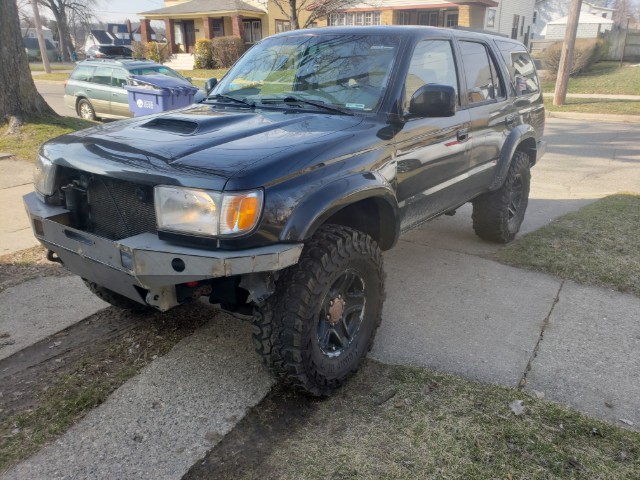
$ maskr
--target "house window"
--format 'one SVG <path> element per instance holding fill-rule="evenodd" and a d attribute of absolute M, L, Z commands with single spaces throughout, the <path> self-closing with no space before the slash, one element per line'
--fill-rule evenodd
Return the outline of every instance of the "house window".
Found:
<path fill-rule="evenodd" d="M 488 9 L 487 12 L 487 27 L 491 28 L 495 27 L 496 9 Z"/>
<path fill-rule="evenodd" d="M 445 15 L 445 26 L 448 27 L 453 27 L 458 25 L 458 19 L 459 17 L 457 12 L 454 13 L 448 12 Z"/>
<path fill-rule="evenodd" d="M 290 21 L 286 20 L 275 20 L 275 29 L 276 33 L 291 31 L 291 25 Z"/>
<path fill-rule="evenodd" d="M 367 12 L 343 13 L 333 13 L 329 15 L 329 25 L 332 26 L 355 25 L 381 25 L 380 12 L 378 11 L 369 11 Z"/>
<path fill-rule="evenodd" d="M 262 39 L 262 29 L 260 20 L 243 20 L 243 38 L 244 42 L 250 44 L 258 42 Z"/>
<path fill-rule="evenodd" d="M 428 26 L 438 26 L 438 12 L 420 12 L 418 16 L 418 24 Z"/>
<path fill-rule="evenodd" d="M 511 37 L 513 39 L 517 39 L 518 35 L 518 31 L 520 20 L 520 15 L 514 15 L 513 18 Z"/>
<path fill-rule="evenodd" d="M 538 12 L 536 11 L 534 11 L 533 15 L 533 19 L 532 23 L 535 24 L 537 23 Z"/>
<path fill-rule="evenodd" d="M 398 11 L 397 14 L 397 19 L 396 23 L 399 25 L 411 25 L 411 12 L 407 11 Z"/>
<path fill-rule="evenodd" d="M 522 19 L 520 30 L 520 35 L 522 36 L 524 33 L 525 18 L 527 17 L 523 16 Z"/>
<path fill-rule="evenodd" d="M 213 36 L 216 37 L 220 37 L 224 36 L 224 28 L 223 21 L 220 19 L 214 19 L 213 22 Z"/>

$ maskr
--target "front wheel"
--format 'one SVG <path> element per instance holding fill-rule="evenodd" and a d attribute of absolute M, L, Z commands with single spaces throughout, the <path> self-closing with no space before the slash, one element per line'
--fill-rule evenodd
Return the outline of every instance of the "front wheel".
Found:
<path fill-rule="evenodd" d="M 95 110 L 90 102 L 86 99 L 82 99 L 78 101 L 77 108 L 77 112 L 80 117 L 87 120 L 96 120 L 97 118 L 95 114 Z"/>
<path fill-rule="evenodd" d="M 368 235 L 344 226 L 328 225 L 318 230 L 305 247 L 298 264 L 286 270 L 278 281 L 276 292 L 256 315 L 256 332 L 254 336 L 257 352 L 262 356 L 267 367 L 288 385 L 315 396 L 328 396 L 356 371 L 359 365 L 372 346 L 375 333 L 380 323 L 384 296 L 384 278 L 382 254 L 376 242 Z"/>
<path fill-rule="evenodd" d="M 529 156 L 525 152 L 517 151 L 514 155 L 504 183 L 498 190 L 484 194 L 473 200 L 473 211 L 472 215 L 473 227 L 477 235 L 484 239 L 500 243 L 507 243 L 513 240 L 518 232 L 522 223 L 528 203 L 531 177 Z"/>

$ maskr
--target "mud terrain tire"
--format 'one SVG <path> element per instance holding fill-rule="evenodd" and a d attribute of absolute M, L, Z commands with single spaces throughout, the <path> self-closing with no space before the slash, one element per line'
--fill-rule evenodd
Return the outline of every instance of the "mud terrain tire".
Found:
<path fill-rule="evenodd" d="M 142 312 L 150 309 L 150 307 L 139 303 L 124 296 L 90 281 L 83 279 L 84 282 L 91 292 L 104 301 L 118 308 L 134 312 Z"/>
<path fill-rule="evenodd" d="M 529 156 L 525 152 L 517 151 L 514 156 L 505 181 L 499 189 L 482 195 L 473 200 L 473 212 L 472 216 L 474 232 L 481 238 L 500 243 L 508 243 L 514 239 L 519 230 L 527 208 L 531 177 Z"/>
<path fill-rule="evenodd" d="M 328 225 L 320 228 L 304 248 L 299 263 L 286 270 L 276 283 L 276 292 L 256 314 L 254 339 L 256 350 L 262 357 L 267 368 L 285 383 L 300 391 L 316 396 L 328 396 L 355 372 L 372 345 L 375 333 L 380 323 L 384 296 L 384 274 L 381 250 L 370 236 L 350 228 L 334 225 Z"/>

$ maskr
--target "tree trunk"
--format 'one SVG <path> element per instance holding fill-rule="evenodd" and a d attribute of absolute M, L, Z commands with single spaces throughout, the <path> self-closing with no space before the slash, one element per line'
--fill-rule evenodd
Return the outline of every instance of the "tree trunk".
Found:
<path fill-rule="evenodd" d="M 297 0 L 289 0 L 290 16 L 291 29 L 296 30 L 300 28 L 299 23 L 298 15 Z"/>
<path fill-rule="evenodd" d="M 19 22 L 18 12 L 15 0 L 1 0 L 0 6 L 0 124 L 9 121 L 12 129 L 29 119 L 44 115 L 57 116 L 38 92 L 33 81 L 23 43 Z"/>
<path fill-rule="evenodd" d="M 66 47 L 62 53 L 63 61 L 71 61 L 71 54 L 75 49 L 73 45 L 69 30 L 68 18 L 65 11 L 61 11 L 61 15 L 60 32 L 60 39 L 64 38 L 64 43 L 63 43 Z"/>

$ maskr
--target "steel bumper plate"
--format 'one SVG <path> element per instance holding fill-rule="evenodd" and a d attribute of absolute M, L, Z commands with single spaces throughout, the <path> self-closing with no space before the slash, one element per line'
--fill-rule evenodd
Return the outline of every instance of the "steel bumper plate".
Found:
<path fill-rule="evenodd" d="M 140 289 L 156 291 L 173 285 L 194 281 L 256 272 L 277 271 L 297 263 L 304 244 L 278 244 L 236 251 L 206 250 L 174 245 L 159 239 L 155 234 L 146 233 L 115 241 L 104 238 L 70 227 L 70 212 L 64 208 L 48 205 L 41 201 L 34 192 L 23 196 L 24 202 L 34 234 L 40 242 L 59 256 L 67 269 L 76 274 L 137 301 L 141 301 Z"/>

